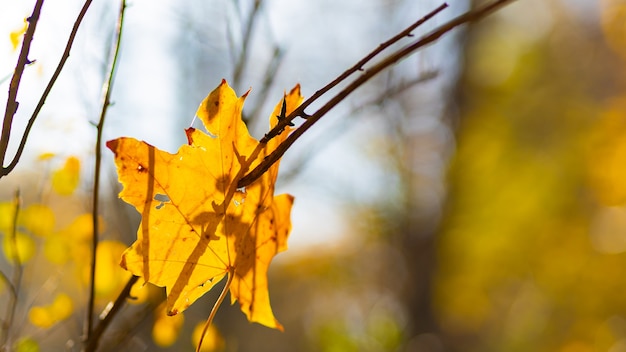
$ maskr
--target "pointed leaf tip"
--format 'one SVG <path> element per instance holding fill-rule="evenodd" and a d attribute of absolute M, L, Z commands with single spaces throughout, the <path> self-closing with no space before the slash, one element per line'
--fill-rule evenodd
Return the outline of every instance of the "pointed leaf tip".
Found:
<path fill-rule="evenodd" d="M 117 148 L 118 143 L 118 139 L 114 139 L 106 142 L 106 146 L 112 151 L 113 151 L 114 153 Z"/>

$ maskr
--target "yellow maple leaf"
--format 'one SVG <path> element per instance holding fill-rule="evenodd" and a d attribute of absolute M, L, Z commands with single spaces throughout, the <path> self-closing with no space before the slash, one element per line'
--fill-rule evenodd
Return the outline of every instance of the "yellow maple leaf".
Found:
<path fill-rule="evenodd" d="M 197 115 L 210 134 L 190 127 L 186 131 L 189 144 L 181 146 L 176 154 L 164 152 L 144 142 L 129 138 L 121 138 L 110 141 L 106 144 L 114 153 L 120 181 L 124 187 L 119 197 L 131 204 L 142 214 L 142 221 L 137 233 L 137 241 L 122 254 L 122 267 L 156 285 L 166 287 L 168 314 L 173 315 L 183 311 L 228 274 L 230 283 L 231 303 L 238 301 L 248 320 L 282 330 L 282 326 L 274 317 L 270 304 L 267 279 L 267 270 L 272 259 L 277 253 L 286 249 L 286 241 L 291 227 L 290 216 L 293 197 L 286 194 L 274 196 L 274 185 L 278 170 L 278 163 L 256 181 L 244 189 L 237 189 L 238 180 L 254 167 L 288 135 L 289 127 L 266 145 L 261 144 L 250 136 L 241 114 L 246 95 L 238 97 L 224 80 L 200 105 Z M 303 102 L 298 85 L 285 97 L 287 114 Z M 283 105 L 281 100 L 269 121 L 271 126 L 275 125 Z"/>
<path fill-rule="evenodd" d="M 80 161 L 78 158 L 71 156 L 66 161 L 63 167 L 54 172 L 52 176 L 52 186 L 55 191 L 59 194 L 64 196 L 71 195 L 75 191 L 79 184 L 80 178 Z"/>

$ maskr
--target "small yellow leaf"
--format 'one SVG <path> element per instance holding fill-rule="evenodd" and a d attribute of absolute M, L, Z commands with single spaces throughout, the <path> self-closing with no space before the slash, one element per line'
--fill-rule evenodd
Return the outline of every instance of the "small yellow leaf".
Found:
<path fill-rule="evenodd" d="M 132 287 L 129 296 L 133 299 L 128 299 L 127 302 L 133 304 L 141 304 L 146 302 L 152 295 L 152 291 L 155 287 L 151 284 L 147 283 L 143 284 L 138 280 Z"/>
<path fill-rule="evenodd" d="M 152 333 L 152 338 L 155 344 L 160 347 L 168 347 L 174 344 L 178 338 L 179 333 L 180 329 L 173 325 L 167 322 L 166 318 L 156 320 L 153 326 Z"/>
<path fill-rule="evenodd" d="M 67 196 L 72 194 L 78 186 L 79 182 L 80 166 L 80 160 L 75 157 L 69 157 L 62 168 L 54 172 L 52 176 L 52 186 L 55 192 L 61 195 Z"/>
<path fill-rule="evenodd" d="M 40 204 L 32 204 L 21 211 L 18 218 L 18 223 L 34 235 L 45 237 L 53 232 L 55 224 L 55 215 L 50 207 Z"/>
<path fill-rule="evenodd" d="M 19 45 L 22 38 L 28 27 L 28 23 L 25 19 L 23 26 L 11 32 L 10 33 L 10 39 L 13 51 L 17 50 L 18 45 Z"/>
<path fill-rule="evenodd" d="M 28 315 L 29 320 L 32 325 L 45 329 L 49 328 L 55 324 L 56 322 L 52 314 L 48 308 L 39 306 L 35 306 L 30 309 Z"/>
<path fill-rule="evenodd" d="M 51 313 L 55 320 L 60 321 L 64 320 L 70 317 L 74 310 L 74 305 L 72 300 L 67 294 L 63 293 L 59 293 L 55 298 L 49 309 L 50 313 Z"/>
<path fill-rule="evenodd" d="M 37 159 L 40 161 L 44 161 L 52 159 L 55 155 L 54 153 L 50 152 L 46 152 L 41 154 L 40 154 Z"/>
<path fill-rule="evenodd" d="M 67 239 L 57 233 L 46 238 L 44 244 L 44 255 L 49 262 L 56 264 L 61 265 L 66 263 L 70 258 L 71 251 L 70 250 L 71 243 Z"/>
<path fill-rule="evenodd" d="M 184 314 L 179 314 L 175 316 L 167 316 L 166 304 L 162 303 L 155 310 L 155 320 L 152 331 L 153 342 L 161 347 L 168 347 L 175 343 L 184 324 Z"/>
<path fill-rule="evenodd" d="M 29 321 L 35 326 L 43 328 L 48 328 L 59 322 L 64 320 L 70 317 L 74 310 L 73 302 L 67 294 L 63 293 L 58 293 L 52 304 L 41 306 L 33 306 L 28 312 Z"/>
<path fill-rule="evenodd" d="M 61 231 L 62 235 L 66 236 L 66 240 L 71 241 L 90 241 L 93 235 L 93 218 L 91 213 L 85 213 L 76 217 L 71 224 Z M 105 228 L 103 219 L 99 218 L 99 223 L 98 221 L 99 228 L 99 232 L 103 232 Z"/>
<path fill-rule="evenodd" d="M 119 260 L 127 245 L 117 241 L 101 241 L 98 245 L 96 259 L 96 276 L 95 285 L 96 295 L 100 298 L 109 299 L 118 294 L 130 276 L 128 272 L 126 272 L 119 267 Z M 90 271 L 87 265 L 83 273 L 84 282 L 89 282 Z"/>
<path fill-rule="evenodd" d="M 205 352 L 216 352 L 223 351 L 225 346 L 224 340 L 221 334 L 217 328 L 212 323 L 209 327 L 204 336 L 203 342 L 200 351 Z M 193 346 L 197 346 L 201 337 L 205 322 L 199 322 L 195 327 L 192 333 L 192 342 Z"/>
<path fill-rule="evenodd" d="M 8 234 L 12 230 L 15 213 L 15 203 L 12 201 L 8 201 L 4 202 L 0 202 L 0 233 Z"/>
<path fill-rule="evenodd" d="M 18 231 L 15 235 L 14 242 L 11 235 L 5 235 L 3 239 L 3 249 L 5 257 L 11 263 L 15 264 L 15 248 L 17 248 L 17 253 L 20 264 L 25 264 L 34 256 L 36 249 L 35 241 L 27 234 Z"/>
<path fill-rule="evenodd" d="M 24 337 L 22 338 L 21 338 L 17 341 L 16 342 L 14 346 L 14 351 L 17 352 L 38 352 L 41 350 L 37 341 L 30 337 Z"/>

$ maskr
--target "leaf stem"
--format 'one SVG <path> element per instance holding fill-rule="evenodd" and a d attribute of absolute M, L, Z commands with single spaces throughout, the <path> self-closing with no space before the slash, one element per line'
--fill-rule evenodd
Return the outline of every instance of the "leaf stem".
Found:
<path fill-rule="evenodd" d="M 298 116 L 306 118 L 305 122 L 285 139 L 271 154 L 265 157 L 258 166 L 251 171 L 238 182 L 238 187 L 244 187 L 255 181 L 277 161 L 281 158 L 291 145 L 307 130 L 333 108 L 359 87 L 380 72 L 385 69 L 412 54 L 416 51 L 432 43 L 451 30 L 463 24 L 481 19 L 492 12 L 515 0 L 496 0 L 490 4 L 478 9 L 459 16 L 432 31 L 415 42 L 393 53 L 379 63 L 368 69 L 360 76 L 333 97 L 313 114 L 308 116 L 303 110 L 316 99 L 329 90 L 324 87 L 292 112 L 287 118 L 283 119 L 261 139 L 260 143 L 266 143 L 272 138 L 293 119 Z M 344 73 L 329 85 L 347 79 Z M 437 13 L 441 6 L 423 18 L 430 18 L 429 15 Z M 358 71 L 363 69 L 359 66 Z"/>
<path fill-rule="evenodd" d="M 16 166 L 20 159 L 30 132 L 35 121 L 44 105 L 45 101 L 53 87 L 65 64 L 70 55 L 71 48 L 80 25 L 93 0 L 86 0 L 75 21 L 64 51 L 58 64 L 30 118 L 25 129 L 19 144 L 17 151 L 9 165 L 4 168 L 4 160 L 9 140 L 12 118 L 7 118 L 7 114 L 3 123 L 3 129 L 2 138 L 0 138 L 0 159 L 3 163 L 0 163 L 0 178 L 9 174 Z M 9 130 L 5 137 L 5 130 Z M 26 34 L 29 34 L 30 26 Z M 17 109 L 17 104 L 14 108 Z M 25 43 L 27 39 L 25 36 Z M 43 0 L 38 1 L 43 2 Z"/>
<path fill-rule="evenodd" d="M 119 54 L 122 32 L 126 1 L 122 0 L 116 25 L 115 42 L 110 54 L 110 66 L 108 72 L 108 76 L 102 87 L 102 107 L 100 117 L 97 126 L 97 135 L 95 149 L 95 162 L 94 181 L 92 203 L 92 224 L 93 232 L 91 249 L 92 253 L 90 267 L 90 279 L 89 296 L 87 310 L 87 316 L 83 332 L 85 341 L 89 340 L 92 331 L 95 299 L 95 276 L 97 247 L 99 242 L 99 223 L 98 219 L 99 209 L 99 191 L 102 151 L 102 137 L 105 119 L 108 108 L 110 104 L 110 97 Z"/>
<path fill-rule="evenodd" d="M 196 350 L 196 352 L 200 352 L 204 337 L 213 320 L 215 316 L 217 311 L 221 305 L 224 300 L 229 289 L 232 283 L 234 276 L 234 268 L 231 267 L 228 274 L 228 279 L 226 283 L 212 309 L 209 316 L 206 321 L 201 334 Z"/>

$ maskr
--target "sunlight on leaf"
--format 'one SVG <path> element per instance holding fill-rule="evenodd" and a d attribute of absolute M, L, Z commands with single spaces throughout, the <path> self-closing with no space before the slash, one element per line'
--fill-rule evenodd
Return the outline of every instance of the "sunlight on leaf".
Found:
<path fill-rule="evenodd" d="M 278 163 L 244 191 L 237 189 L 237 183 L 247 170 L 251 169 L 289 133 L 288 128 L 265 147 L 250 136 L 241 116 L 245 95 L 239 98 L 224 80 L 200 105 L 197 115 L 213 138 L 193 127 L 186 130 L 189 144 L 181 146 L 176 154 L 169 154 L 141 141 L 130 138 L 121 138 L 107 142 L 107 146 L 113 151 L 120 181 L 124 187 L 119 197 L 134 206 L 143 217 L 137 233 L 137 241 L 123 254 L 122 267 L 156 285 L 166 287 L 168 313 L 174 315 L 183 311 L 227 275 L 234 275 L 230 290 L 232 302 L 239 301 L 241 309 L 250 320 L 274 328 L 283 329 L 271 311 L 267 281 L 267 270 L 274 255 L 286 249 L 286 241 L 291 227 L 290 214 L 293 198 L 289 195 L 274 196 L 274 184 L 278 171 Z M 297 86 L 287 96 L 287 114 L 303 101 Z M 282 103 L 282 98 L 271 115 L 271 125 L 276 124 Z M 157 195 L 166 195 L 167 201 L 160 200 Z"/>
<path fill-rule="evenodd" d="M 69 157 L 62 168 L 56 171 L 52 175 L 52 186 L 55 192 L 61 195 L 67 196 L 72 194 L 75 191 L 79 184 L 80 168 L 80 160 L 75 157 Z"/>

